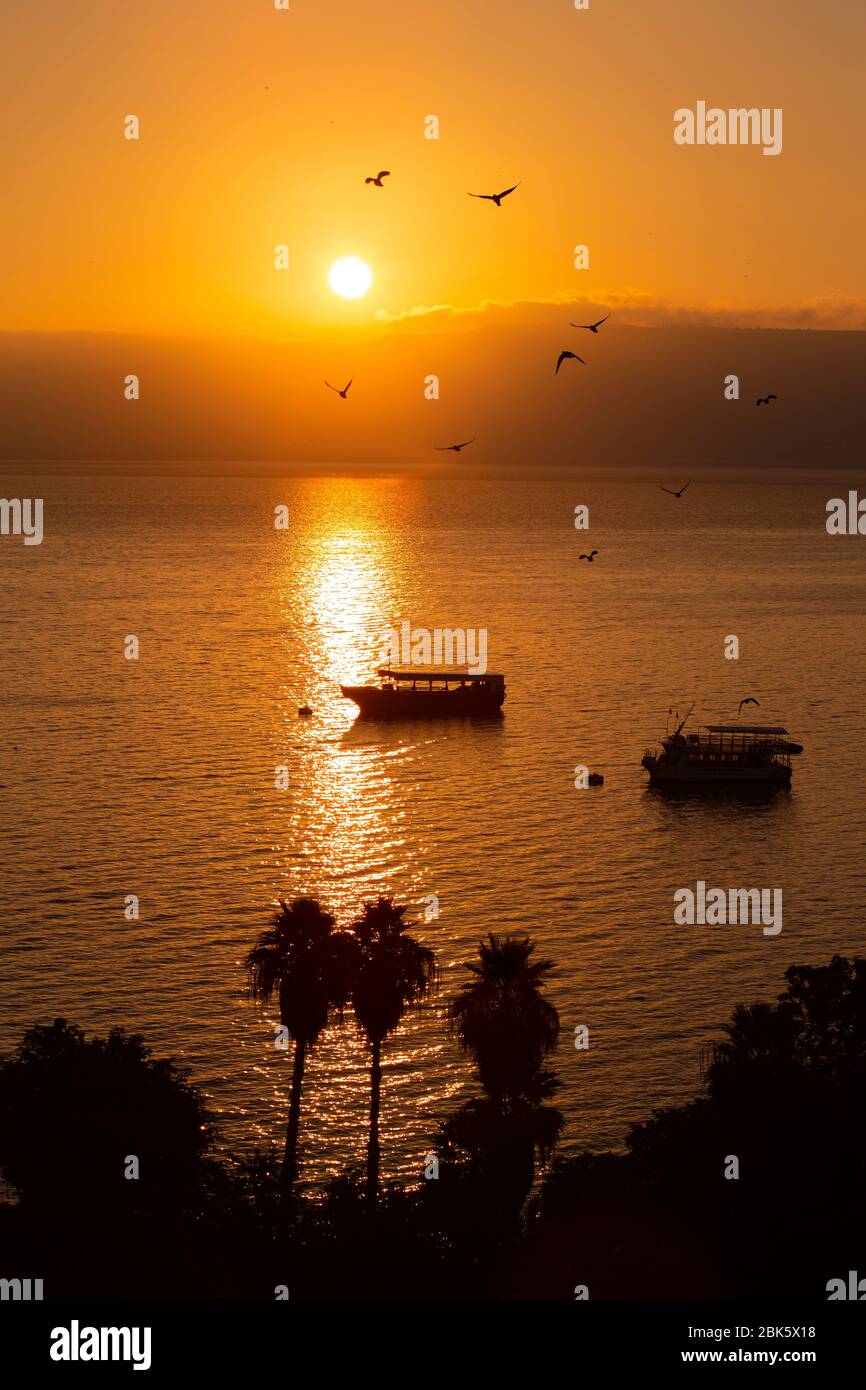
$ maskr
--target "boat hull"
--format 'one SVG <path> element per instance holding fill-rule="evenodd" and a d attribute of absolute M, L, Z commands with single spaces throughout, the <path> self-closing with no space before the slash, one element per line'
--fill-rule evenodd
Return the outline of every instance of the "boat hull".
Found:
<path fill-rule="evenodd" d="M 450 690 L 402 690 L 367 686 L 353 687 L 340 685 L 342 696 L 358 705 L 361 717 L 380 720 L 431 718 L 493 718 L 501 715 L 505 693 L 472 686 Z"/>
<path fill-rule="evenodd" d="M 740 792 L 765 792 L 791 787 L 792 769 L 779 764 L 739 768 L 723 767 L 675 766 L 653 757 L 647 756 L 641 761 L 649 774 L 651 787 L 677 791 L 699 791 L 714 790 Z"/>

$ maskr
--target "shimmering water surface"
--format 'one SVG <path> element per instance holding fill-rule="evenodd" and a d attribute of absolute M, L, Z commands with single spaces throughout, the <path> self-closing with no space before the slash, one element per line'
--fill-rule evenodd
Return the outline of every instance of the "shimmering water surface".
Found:
<path fill-rule="evenodd" d="M 437 951 L 443 976 L 437 1006 L 408 1020 L 386 1048 L 382 1122 L 384 1175 L 417 1172 L 438 1120 L 474 1090 L 470 1069 L 443 1033 L 443 1008 L 481 934 L 528 930 L 558 966 L 550 987 L 564 1024 L 558 1058 L 567 1147 L 619 1145 L 629 1124 L 697 1089 L 700 1045 L 718 1034 L 734 1003 L 776 994 L 787 965 L 864 949 L 861 907 L 866 878 L 863 772 L 866 540 L 826 535 L 827 484 L 694 484 L 679 502 L 647 483 L 453 481 L 43 479 L 46 539 L 40 548 L 0 539 L 2 575 L 2 1046 L 11 1047 L 26 1026 L 61 1014 L 93 1031 L 120 1023 L 189 1064 L 219 1114 L 226 1146 L 237 1152 L 283 1134 L 290 1064 L 273 1046 L 273 1014 L 260 1015 L 244 997 L 241 960 L 278 896 L 316 893 L 346 922 L 365 899 L 386 892 L 412 905 L 420 937 Z M 486 627 L 490 668 L 507 676 L 506 714 L 500 723 L 358 724 L 337 683 L 371 678 L 386 630 L 406 619 L 415 627 Z M 648 790 L 639 758 L 663 731 L 669 707 L 697 702 L 695 721 L 734 721 L 743 695 L 760 699 L 750 718 L 784 724 L 805 747 L 791 791 L 768 803 L 672 801 Z M 362 1160 L 367 1106 L 366 1052 L 350 1018 L 327 1033 L 309 1062 L 302 1120 L 307 1180 Z M 758 926 L 674 926 L 673 893 L 701 878 L 711 885 L 783 888 L 784 930 L 766 938 Z M 605 772 L 605 786 L 579 793 L 572 783 L 578 762 Z M 575 504 L 590 505 L 590 533 L 574 531 Z M 141 897 L 141 921 L 124 921 L 124 895 Z M 576 1024 L 590 1026 L 590 1052 L 573 1049 Z M 438 895 L 440 920 L 423 922 L 423 899 Z M 5 480 L 3 495 L 33 495 L 34 484 Z M 139 662 L 123 659 L 125 635 L 140 637 Z M 740 661 L 724 660 L 725 635 L 739 636 Z M 273 527 L 276 504 L 289 505 L 289 530 Z M 274 789 L 276 765 L 289 766 L 289 790 Z M 593 546 L 601 552 L 591 567 L 577 556 Z"/>

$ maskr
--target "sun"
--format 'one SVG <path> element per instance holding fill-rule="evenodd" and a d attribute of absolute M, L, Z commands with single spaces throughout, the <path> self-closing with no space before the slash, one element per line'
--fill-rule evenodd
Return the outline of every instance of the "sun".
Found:
<path fill-rule="evenodd" d="M 373 280 L 372 273 L 368 265 L 357 257 L 351 256 L 339 259 L 331 267 L 328 273 L 328 280 L 331 288 L 336 294 L 345 299 L 358 299 L 368 292 Z"/>

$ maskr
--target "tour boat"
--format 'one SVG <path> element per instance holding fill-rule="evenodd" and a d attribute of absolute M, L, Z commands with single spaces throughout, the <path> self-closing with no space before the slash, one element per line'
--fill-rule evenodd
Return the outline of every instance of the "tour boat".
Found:
<path fill-rule="evenodd" d="M 674 732 L 661 740 L 661 751 L 647 749 L 641 763 L 649 773 L 651 786 L 669 790 L 722 789 L 767 791 L 790 787 L 792 776 L 792 757 L 803 752 L 802 746 L 790 740 L 786 729 L 779 726 L 723 724 L 704 725 L 700 732 L 683 735 L 682 730 L 689 716 L 677 725 Z"/>
<path fill-rule="evenodd" d="M 375 719 L 446 717 L 491 717 L 499 714 L 505 698 L 505 682 L 502 674 L 471 674 L 458 670 L 425 670 L 408 668 L 398 670 L 387 666 L 378 669 L 379 684 L 356 686 L 340 685 L 342 696 L 358 705 L 361 716 Z"/>

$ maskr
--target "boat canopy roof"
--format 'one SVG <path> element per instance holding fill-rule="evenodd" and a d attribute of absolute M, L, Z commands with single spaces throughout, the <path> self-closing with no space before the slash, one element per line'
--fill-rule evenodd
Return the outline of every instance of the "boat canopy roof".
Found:
<path fill-rule="evenodd" d="M 729 733 L 763 735 L 787 735 L 788 731 L 780 726 L 736 725 L 705 725 L 704 728 L 710 733 Z"/>
<path fill-rule="evenodd" d="M 485 681 L 504 681 L 504 675 L 489 672 L 478 674 L 470 674 L 466 670 L 437 668 L 429 669 L 418 667 L 403 670 L 386 666 L 378 668 L 377 674 L 382 677 L 386 677 L 397 680 L 424 680 L 459 681 L 470 683 Z"/>

